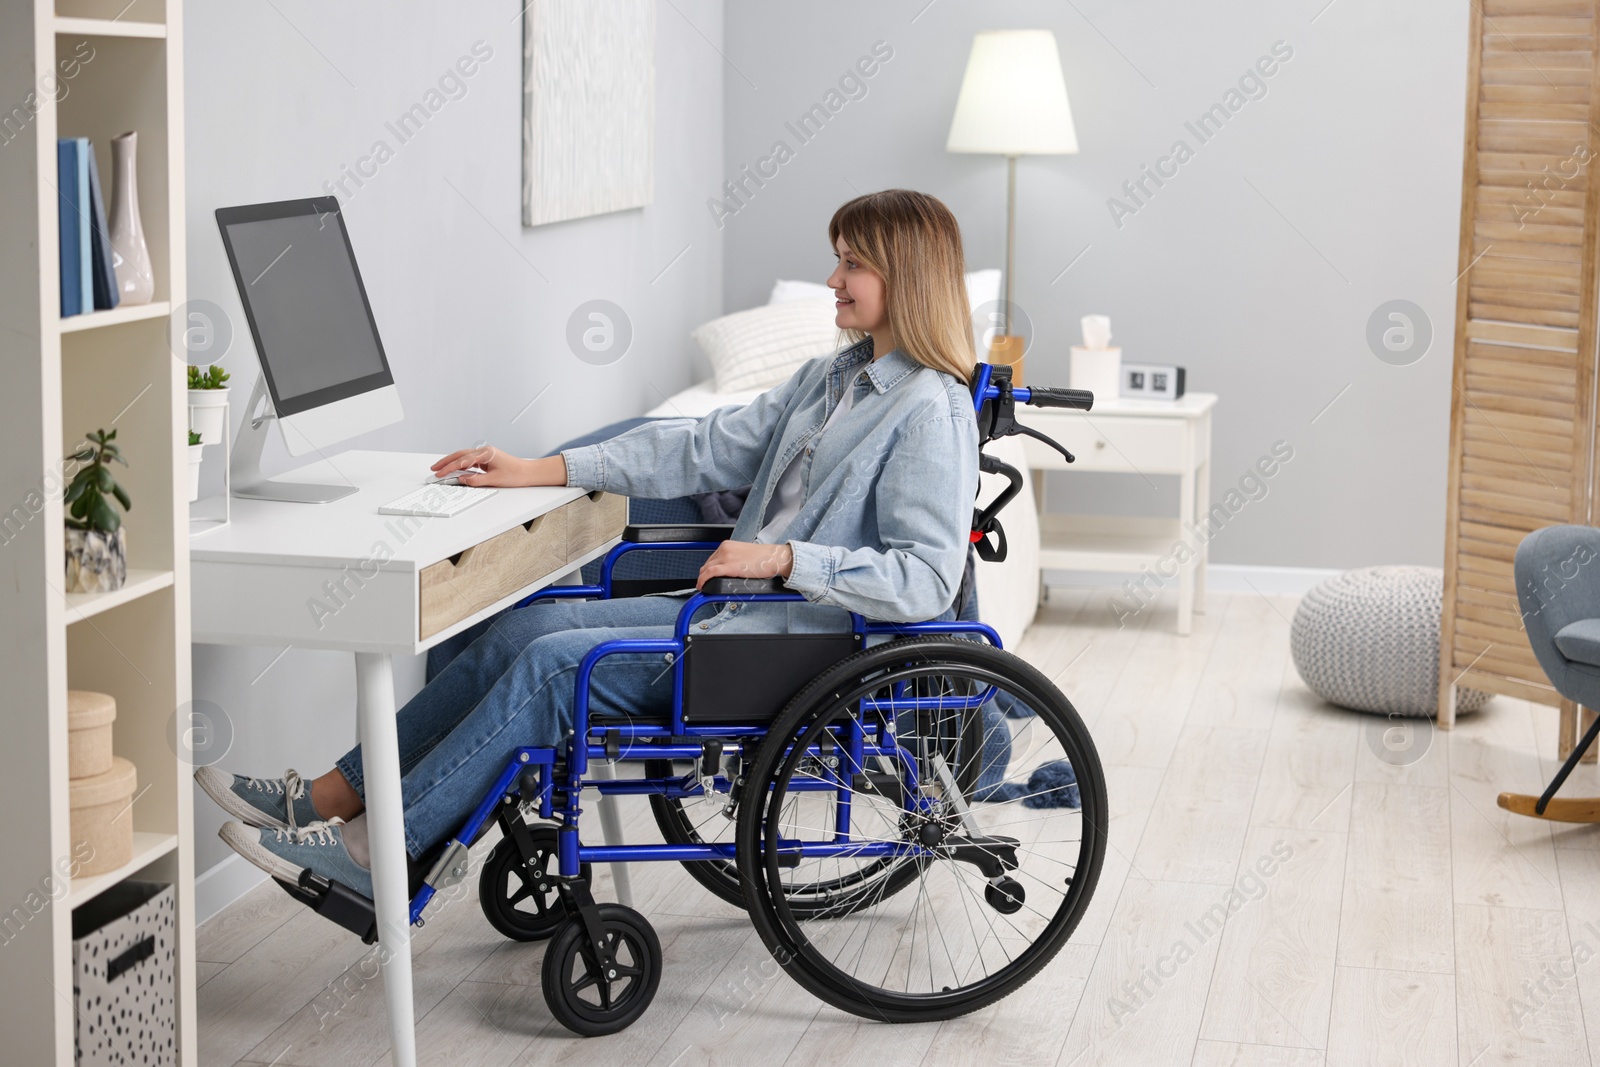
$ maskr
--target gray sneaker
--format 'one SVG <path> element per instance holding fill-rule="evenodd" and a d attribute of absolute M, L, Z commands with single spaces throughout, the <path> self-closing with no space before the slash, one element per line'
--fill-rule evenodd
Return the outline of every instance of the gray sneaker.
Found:
<path fill-rule="evenodd" d="M 253 778 L 225 772 L 211 766 L 197 768 L 194 774 L 195 782 L 226 812 L 249 826 L 260 828 L 291 829 L 320 821 L 311 801 L 309 785 L 294 769 L 288 769 L 282 779 Z"/>
<path fill-rule="evenodd" d="M 369 899 L 373 896 L 371 873 L 352 858 L 344 843 L 342 830 L 343 820 L 336 818 L 315 822 L 297 829 L 252 828 L 231 820 L 220 828 L 219 837 L 239 854 L 275 878 L 292 885 L 297 884 L 302 870 L 309 869 L 315 874 L 331 881 L 337 881 Z"/>

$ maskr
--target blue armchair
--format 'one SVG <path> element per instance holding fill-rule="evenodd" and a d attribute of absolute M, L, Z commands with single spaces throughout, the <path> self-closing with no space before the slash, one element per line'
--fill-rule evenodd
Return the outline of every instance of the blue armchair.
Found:
<path fill-rule="evenodd" d="M 1514 575 L 1525 632 L 1538 662 L 1558 694 L 1590 710 L 1600 709 L 1600 529 L 1584 525 L 1559 525 L 1536 530 L 1521 541 L 1514 559 Z M 1554 796 L 1600 733 L 1599 718 L 1588 728 L 1540 798 L 1502 792 L 1498 806 L 1517 813 L 1565 822 L 1600 822 L 1600 798 L 1572 798 L 1556 801 Z"/>

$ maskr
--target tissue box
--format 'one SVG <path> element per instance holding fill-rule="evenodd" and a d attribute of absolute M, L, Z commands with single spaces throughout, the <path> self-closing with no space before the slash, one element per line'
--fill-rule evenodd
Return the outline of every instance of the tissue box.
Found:
<path fill-rule="evenodd" d="M 1073 345 L 1071 349 L 1070 374 L 1070 388 L 1092 391 L 1097 400 L 1113 399 L 1119 396 L 1121 391 L 1121 351 L 1119 347 L 1100 349 L 1090 349 Z"/>

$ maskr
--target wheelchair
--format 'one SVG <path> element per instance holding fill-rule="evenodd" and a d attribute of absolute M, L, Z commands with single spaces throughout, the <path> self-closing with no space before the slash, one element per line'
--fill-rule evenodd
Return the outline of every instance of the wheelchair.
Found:
<path fill-rule="evenodd" d="M 979 622 L 878 623 L 853 614 L 850 631 L 824 634 L 692 634 L 689 622 L 705 604 L 802 599 L 774 580 L 716 578 L 685 601 L 670 639 L 605 641 L 587 653 L 577 672 L 573 732 L 564 748 L 518 748 L 464 826 L 413 869 L 410 920 L 417 924 L 432 897 L 467 877 L 468 851 L 494 824 L 503 832 L 478 872 L 479 906 L 498 933 L 518 941 L 547 941 L 541 976 L 544 998 L 557 1021 L 583 1037 L 619 1032 L 644 1014 L 657 990 L 663 967 L 661 944 L 645 915 L 623 904 L 595 902 L 592 863 L 677 862 L 708 892 L 747 911 L 761 939 L 788 975 L 821 1000 L 862 1017 L 892 1022 L 943 1020 L 985 1007 L 1034 977 L 1067 942 L 1089 905 L 1104 859 L 1108 813 L 1105 780 L 1096 750 L 1082 719 L 1049 677 L 1002 648 L 995 630 Z M 673 672 L 673 708 L 660 718 L 613 720 L 590 716 L 588 679 L 606 655 L 659 654 Z M 972 388 L 982 444 L 1013 433 L 1034 436 L 1072 459 L 1066 448 L 1015 422 L 1015 404 L 1091 409 L 1089 392 L 1012 385 L 1009 367 L 980 364 Z M 630 526 L 604 560 L 598 584 L 546 587 L 526 599 L 593 598 L 656 591 L 612 579 L 615 562 L 631 552 L 714 549 L 731 527 Z M 646 795 L 664 843 L 586 843 L 581 836 L 584 791 L 606 796 Z M 289 893 L 370 941 L 377 937 L 370 900 L 305 870 Z M 1006 539 L 996 516 L 1021 488 L 1019 471 L 983 453 L 979 470 L 1004 475 L 1009 484 L 973 517 L 971 544 L 983 560 L 1004 559 Z M 615 777 L 618 764 L 638 768 L 637 777 Z"/>

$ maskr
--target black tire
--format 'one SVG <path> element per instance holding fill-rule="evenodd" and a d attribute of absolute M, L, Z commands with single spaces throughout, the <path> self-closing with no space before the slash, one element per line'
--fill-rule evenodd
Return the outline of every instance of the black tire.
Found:
<path fill-rule="evenodd" d="M 1107 801 L 1103 771 L 1086 727 L 1065 696 L 1041 673 L 1013 655 L 976 642 L 936 637 L 892 642 L 857 653 L 814 681 L 782 712 L 748 773 L 752 803 L 741 807 L 736 848 L 753 922 L 762 940 L 791 977 L 828 1004 L 863 1017 L 900 1023 L 949 1019 L 994 1003 L 1034 976 L 1065 944 L 1088 907 L 1103 862 L 1106 844 Z M 905 936 L 907 902 L 879 899 L 863 903 L 863 913 L 837 936 L 790 907 L 782 890 L 792 871 L 780 865 L 779 843 L 788 817 L 789 782 L 815 778 L 805 765 L 805 749 L 854 715 L 863 698 L 884 692 L 887 684 L 924 679 L 966 678 L 1005 689 L 1037 713 L 1020 728 L 1056 744 L 1076 775 L 1081 807 L 1023 802 L 1040 793 L 967 807 L 986 843 L 975 850 L 994 856 L 1002 839 L 1015 841 L 1012 867 L 996 882 L 992 874 L 979 874 L 980 865 L 934 849 L 898 861 L 913 867 L 920 880 L 908 927 L 916 939 L 919 920 L 929 932 L 922 939 L 924 958 L 953 953 L 946 933 L 971 934 L 971 956 L 980 966 L 976 981 L 952 959 L 949 982 L 934 979 L 932 962 L 926 984 L 908 954 L 904 981 L 866 955 L 869 938 L 891 939 Z M 1025 810 L 1043 812 L 1031 817 L 1078 827 L 1072 840 L 1039 837 L 1023 840 L 991 832 Z M 932 840 L 927 823 L 908 816 L 896 837 L 861 838 L 909 845 Z M 914 909 L 926 903 L 956 918 L 948 928 Z M 847 948 L 829 951 L 821 942 L 842 937 Z M 960 930 L 958 905 L 969 910 L 967 931 Z M 953 811 L 939 808 L 934 816 L 954 825 Z M 1013 874 L 1030 879 L 1029 889 L 1021 894 Z M 991 925 L 988 937 L 970 912 Z M 919 781 L 919 798 L 934 797 Z M 795 804 L 812 802 L 797 790 Z M 860 933 L 860 951 L 847 940 Z M 934 872 L 943 880 L 931 892 Z"/>
<path fill-rule="evenodd" d="M 660 981 L 662 954 L 658 937 L 648 921 L 635 910 L 616 904 L 599 904 L 600 926 L 616 957 L 616 974 L 611 981 L 621 983 L 621 989 L 606 986 L 597 980 L 598 964 L 588 943 L 583 922 L 572 918 L 562 924 L 546 949 L 542 970 L 542 989 L 546 1002 L 557 1021 L 574 1033 L 586 1037 L 615 1033 L 634 1023 L 652 1002 Z"/>
<path fill-rule="evenodd" d="M 554 934 L 567 917 L 557 892 L 557 838 L 554 828 L 540 826 L 528 830 L 536 848 L 533 866 L 525 864 L 514 840 L 509 835 L 496 844 L 485 861 L 479 877 L 479 904 L 491 926 L 508 939 L 524 942 L 544 941 Z M 583 864 L 582 877 L 592 879 L 591 865 Z"/>

